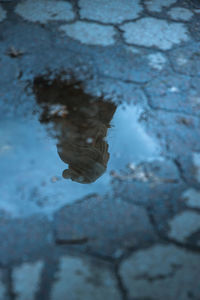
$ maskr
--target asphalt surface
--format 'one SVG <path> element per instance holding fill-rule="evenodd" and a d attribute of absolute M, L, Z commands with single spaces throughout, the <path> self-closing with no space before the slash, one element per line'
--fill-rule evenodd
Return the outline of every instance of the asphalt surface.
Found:
<path fill-rule="evenodd" d="M 75 300 L 83 299 L 128 300 L 176 300 L 200 299 L 200 113 L 200 1 L 153 0 L 149 1 L 96 0 L 58 1 L 53 0 L 17 1 L 0 1 L 0 227 L 0 300 L 64 299 Z"/>

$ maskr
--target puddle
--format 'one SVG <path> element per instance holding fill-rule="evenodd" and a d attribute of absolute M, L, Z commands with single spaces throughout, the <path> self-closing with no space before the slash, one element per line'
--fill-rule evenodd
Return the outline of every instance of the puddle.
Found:
<path fill-rule="evenodd" d="M 94 99 L 84 93 L 79 85 L 67 85 L 59 81 L 48 82 L 41 78 L 37 78 L 34 83 L 34 90 L 38 104 L 41 110 L 40 116 L 32 115 L 29 119 L 5 118 L 0 120 L 0 163 L 1 167 L 0 174 L 0 209 L 5 210 L 14 216 L 21 215 L 25 216 L 36 213 L 44 213 L 50 216 L 53 212 L 64 205 L 75 201 L 93 193 L 105 193 L 110 190 L 111 171 L 118 171 L 131 163 L 137 164 L 142 161 L 151 160 L 159 156 L 159 150 L 157 144 L 145 132 L 138 120 L 141 110 L 134 106 L 118 107 L 113 103 L 104 101 L 100 99 Z"/>

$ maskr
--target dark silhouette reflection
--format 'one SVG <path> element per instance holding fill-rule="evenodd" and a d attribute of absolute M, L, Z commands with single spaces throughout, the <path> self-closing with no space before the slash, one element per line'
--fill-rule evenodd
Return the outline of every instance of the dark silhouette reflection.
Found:
<path fill-rule="evenodd" d="M 40 121 L 45 123 L 52 122 L 59 141 L 57 145 L 58 153 L 61 159 L 68 164 L 68 169 L 63 171 L 63 177 L 71 179 L 74 181 L 82 183 L 91 183 L 95 181 L 105 172 L 109 158 L 108 145 L 105 139 L 112 118 L 117 107 L 112 102 L 106 102 L 101 99 L 93 99 L 88 95 L 84 93 L 80 86 L 71 85 L 57 79 L 50 82 L 42 78 L 36 78 L 34 82 L 34 89 L 38 102 L 43 108 L 43 112 Z"/>

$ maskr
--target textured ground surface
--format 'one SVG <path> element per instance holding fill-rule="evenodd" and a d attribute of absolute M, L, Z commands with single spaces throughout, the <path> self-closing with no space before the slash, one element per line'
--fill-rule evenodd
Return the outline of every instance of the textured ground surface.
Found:
<path fill-rule="evenodd" d="M 196 0 L 190 1 L 162 0 L 101 0 L 80 0 L 74 1 L 38 0 L 10 1 L 0 1 L 0 223 L 0 300 L 68 299 L 115 300 L 151 300 L 200 299 L 200 109 L 200 2 Z M 108 170 L 95 184 L 82 185 L 62 178 L 64 164 L 58 157 L 55 140 L 49 136 L 45 126 L 39 120 L 42 108 L 40 96 L 48 92 L 47 98 L 51 99 L 52 92 L 59 93 L 59 84 L 51 90 L 51 85 L 55 78 L 79 87 L 81 82 L 81 93 L 86 93 L 88 97 L 113 101 L 116 110 L 108 139 L 110 155 Z M 50 82 L 50 90 L 44 90 L 37 83 L 39 78 Z M 65 113 L 62 106 L 52 106 L 53 113 Z"/>

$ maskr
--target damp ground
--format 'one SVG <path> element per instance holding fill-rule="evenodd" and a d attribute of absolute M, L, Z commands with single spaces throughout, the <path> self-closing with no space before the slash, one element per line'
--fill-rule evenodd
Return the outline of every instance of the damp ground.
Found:
<path fill-rule="evenodd" d="M 109 0 L 64 0 L 5 0 L 0 2 L 0 211 L 0 300 L 55 300 L 67 298 L 81 300 L 130 300 L 135 299 L 200 300 L 200 129 L 200 66 L 199 62 L 200 34 L 200 0 L 151 0 Z"/>
<path fill-rule="evenodd" d="M 65 204 L 69 204 L 93 194 L 99 194 L 104 195 L 110 191 L 113 174 L 118 173 L 125 169 L 133 169 L 135 165 L 147 161 L 152 161 L 159 158 L 160 152 L 159 143 L 147 134 L 139 120 L 143 110 L 139 107 L 132 105 L 117 105 L 111 102 L 96 98 L 84 93 L 80 86 L 66 83 L 58 79 L 53 82 L 39 78 L 35 80 L 33 89 L 37 103 L 38 112 L 22 118 L 4 116 L 1 120 L 0 132 L 1 148 L 0 158 L 1 168 L 0 178 L 1 184 L 1 208 L 13 216 L 25 216 L 40 213 L 51 215 Z M 75 169 L 78 173 L 74 175 Z"/>

